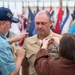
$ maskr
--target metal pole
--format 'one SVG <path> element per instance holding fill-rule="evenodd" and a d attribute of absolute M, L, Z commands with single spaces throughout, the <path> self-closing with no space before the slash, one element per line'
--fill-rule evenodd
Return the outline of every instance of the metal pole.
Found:
<path fill-rule="evenodd" d="M 62 6 L 62 0 L 60 0 L 60 6 Z"/>

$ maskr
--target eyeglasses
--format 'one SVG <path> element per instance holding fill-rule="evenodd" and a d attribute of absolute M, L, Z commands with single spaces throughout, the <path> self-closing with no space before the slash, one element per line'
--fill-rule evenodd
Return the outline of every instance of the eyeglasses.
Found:
<path fill-rule="evenodd" d="M 35 22 L 36 25 L 40 25 L 38 24 L 44 25 L 48 23 L 46 22 Z"/>

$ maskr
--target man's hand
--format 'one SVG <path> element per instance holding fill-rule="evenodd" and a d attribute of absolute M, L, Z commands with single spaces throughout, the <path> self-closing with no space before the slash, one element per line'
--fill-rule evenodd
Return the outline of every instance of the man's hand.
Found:
<path fill-rule="evenodd" d="M 15 56 L 16 54 L 16 60 L 18 58 L 22 60 L 23 60 L 23 59 L 25 55 L 25 50 L 20 47 L 16 48 Z"/>
<path fill-rule="evenodd" d="M 22 33 L 18 35 L 17 35 L 14 37 L 10 39 L 9 38 L 9 43 L 12 44 L 13 42 L 17 42 L 25 38 L 27 38 L 25 37 L 29 34 L 27 33 Z"/>

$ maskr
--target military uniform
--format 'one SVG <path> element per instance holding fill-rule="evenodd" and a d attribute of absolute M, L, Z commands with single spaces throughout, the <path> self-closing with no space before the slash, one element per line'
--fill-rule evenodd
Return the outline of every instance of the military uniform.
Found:
<path fill-rule="evenodd" d="M 40 42 L 38 38 L 38 35 L 35 35 L 26 39 L 25 40 L 23 47 L 26 51 L 26 57 L 29 63 L 29 74 L 32 75 L 37 75 L 37 74 L 34 68 L 34 63 L 36 56 L 37 52 L 40 50 L 40 46 L 41 46 Z M 58 37 L 59 39 L 60 40 L 62 36 L 55 33 L 51 31 L 50 30 L 50 35 L 45 38 Z M 53 58 L 55 56 L 56 58 L 57 54 L 58 53 L 51 53 L 52 51 L 50 53 Z M 51 48 L 55 48 L 53 47 L 55 46 L 51 45 L 47 48 L 50 50 Z M 23 63 L 24 63 L 24 62 L 23 61 Z"/>

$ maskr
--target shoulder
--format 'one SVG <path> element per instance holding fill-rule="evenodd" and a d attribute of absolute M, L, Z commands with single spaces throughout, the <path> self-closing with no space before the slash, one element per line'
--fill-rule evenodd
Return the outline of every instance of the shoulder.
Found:
<path fill-rule="evenodd" d="M 3 46 L 3 48 L 9 45 L 9 43 L 6 39 L 1 37 L 0 40 L 0 47 L 2 48 Z"/>
<path fill-rule="evenodd" d="M 60 39 L 62 38 L 62 35 L 60 34 L 58 34 L 54 32 L 51 30 L 50 31 L 50 35 L 48 36 L 52 37 L 56 37 Z"/>
<path fill-rule="evenodd" d="M 53 32 L 54 35 L 59 37 L 63 37 L 61 36 L 63 35 L 59 34 Z"/>
<path fill-rule="evenodd" d="M 38 40 L 37 35 L 34 35 L 34 36 L 26 38 L 24 41 L 23 47 L 31 46 L 31 45 L 35 44 Z"/>
<path fill-rule="evenodd" d="M 60 40 L 62 37 L 62 35 L 58 34 L 53 32 L 53 36 L 56 37 L 58 37 Z"/>

